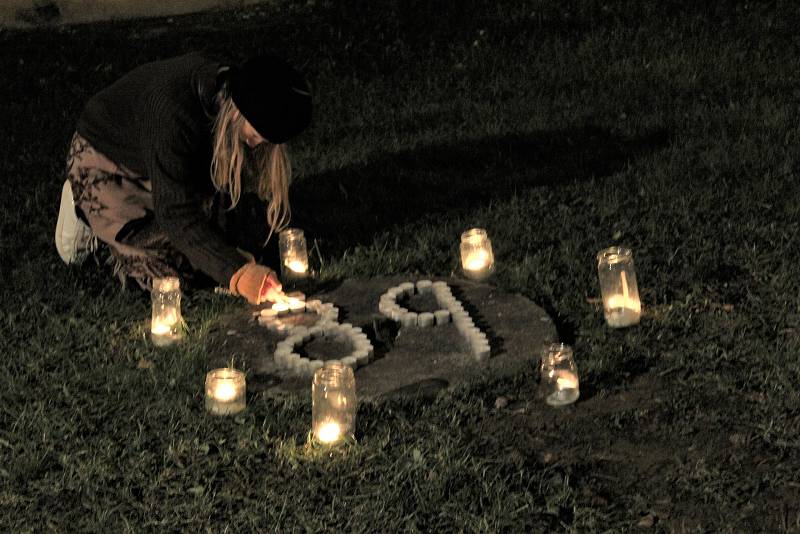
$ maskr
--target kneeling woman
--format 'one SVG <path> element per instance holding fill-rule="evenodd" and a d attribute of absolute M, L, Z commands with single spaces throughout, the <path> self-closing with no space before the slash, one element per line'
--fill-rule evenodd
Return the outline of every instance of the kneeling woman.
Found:
<path fill-rule="evenodd" d="M 274 270 L 255 262 L 252 255 L 242 251 L 243 229 L 250 229 L 261 219 L 264 227 L 258 233 L 267 240 L 286 226 L 290 213 L 288 197 L 291 169 L 284 143 L 308 127 L 311 117 L 311 99 L 308 84 L 299 72 L 275 56 L 256 56 L 239 67 L 227 65 L 195 53 L 139 66 L 90 99 L 79 119 L 67 159 L 68 182 L 64 186 L 56 240 L 60 255 L 67 262 L 79 261 L 85 253 L 87 239 L 94 235 L 108 245 L 115 263 L 115 270 L 122 278 L 131 277 L 148 289 L 154 277 L 175 276 L 191 279 L 198 270 L 252 303 L 275 299 L 281 287 Z M 244 192 L 253 188 L 266 203 L 261 217 L 238 223 L 238 229 L 226 228 L 227 213 L 236 206 Z"/>

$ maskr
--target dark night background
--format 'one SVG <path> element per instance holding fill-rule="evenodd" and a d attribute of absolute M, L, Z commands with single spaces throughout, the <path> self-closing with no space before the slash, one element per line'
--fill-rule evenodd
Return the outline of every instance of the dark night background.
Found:
<path fill-rule="evenodd" d="M 44 2 L 32 29 L 0 29 L 0 167 L 2 174 L 0 353 L 0 529 L 4 531 L 431 531 L 532 532 L 557 531 L 800 532 L 800 333 L 798 160 L 800 87 L 800 8 L 795 2 L 570 0 L 490 1 L 342 1 L 284 1 L 187 15 L 61 26 Z M 160 352 L 147 340 L 148 294 L 121 288 L 101 256 L 80 266 L 65 267 L 52 244 L 68 141 L 87 98 L 138 64 L 196 49 L 241 59 L 265 48 L 279 53 L 303 69 L 314 87 L 316 112 L 312 127 L 291 145 L 295 179 L 291 204 L 309 239 L 320 282 L 402 273 L 440 277 L 458 274 L 458 236 L 465 227 L 485 227 L 495 247 L 497 288 L 526 296 L 551 314 L 564 341 L 574 346 L 583 396 L 574 406 L 555 411 L 536 398 L 535 347 L 531 347 L 531 370 L 517 377 L 472 384 L 429 400 L 401 400 L 359 407 L 357 445 L 346 454 L 321 461 L 304 448 L 311 407 L 305 400 L 250 395 L 246 413 L 234 418 L 208 418 L 202 409 L 202 379 L 207 369 L 207 335 L 218 317 L 240 303 L 205 291 L 186 294 L 183 314 L 192 328 L 186 343 Z M 613 331 L 603 323 L 594 254 L 615 243 L 633 248 L 644 309 L 641 325 Z"/>

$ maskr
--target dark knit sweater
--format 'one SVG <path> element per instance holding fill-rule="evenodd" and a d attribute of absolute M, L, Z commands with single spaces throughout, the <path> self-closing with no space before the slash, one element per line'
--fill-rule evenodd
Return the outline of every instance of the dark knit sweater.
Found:
<path fill-rule="evenodd" d="M 220 64 L 196 53 L 146 64 L 135 69 L 90 99 L 78 121 L 77 132 L 111 160 L 151 181 L 156 221 L 174 246 L 188 258 L 192 265 L 226 286 L 233 274 L 245 261 L 235 248 L 224 240 L 221 233 L 208 222 L 202 208 L 202 201 L 215 192 L 210 173 L 212 150 L 212 125 L 216 110 L 215 98 Z"/>

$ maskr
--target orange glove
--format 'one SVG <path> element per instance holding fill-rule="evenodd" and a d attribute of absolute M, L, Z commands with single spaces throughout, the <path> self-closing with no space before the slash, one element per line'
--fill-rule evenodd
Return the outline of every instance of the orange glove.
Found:
<path fill-rule="evenodd" d="M 254 262 L 249 262 L 242 266 L 231 278 L 229 284 L 230 291 L 235 295 L 244 297 L 251 304 L 259 305 L 262 299 L 274 296 L 275 288 L 280 291 L 281 285 L 273 271 L 267 267 L 258 264 Z"/>
<path fill-rule="evenodd" d="M 282 290 L 282 285 L 276 276 L 275 272 L 271 272 L 267 277 L 263 285 L 259 296 L 261 301 L 268 301 L 273 302 L 287 300 Z"/>

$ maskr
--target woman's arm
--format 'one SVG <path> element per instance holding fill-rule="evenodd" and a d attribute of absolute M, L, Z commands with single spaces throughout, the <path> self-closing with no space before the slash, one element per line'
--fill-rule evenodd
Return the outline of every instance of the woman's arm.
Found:
<path fill-rule="evenodd" d="M 193 161 L 202 156 L 204 144 L 192 127 L 192 117 L 184 117 L 174 110 L 163 109 L 158 99 L 151 99 L 150 113 L 144 114 L 141 135 L 146 171 L 151 180 L 156 221 L 167 235 L 173 245 L 190 260 L 193 267 L 204 272 L 226 287 L 232 276 L 245 262 L 234 246 L 227 243 L 220 232 L 210 224 L 201 208 L 201 180 L 210 180 L 210 175 L 199 176 Z M 147 116 L 161 118 L 150 126 L 146 121 Z M 174 125 L 166 121 L 175 120 Z"/>

